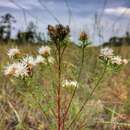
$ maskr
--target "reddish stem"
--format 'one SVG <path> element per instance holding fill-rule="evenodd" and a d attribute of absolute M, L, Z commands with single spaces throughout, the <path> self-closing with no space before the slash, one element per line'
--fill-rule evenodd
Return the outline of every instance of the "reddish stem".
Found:
<path fill-rule="evenodd" d="M 58 47 L 58 81 L 57 94 L 57 98 L 58 112 L 58 120 L 57 124 L 58 126 L 58 130 L 61 130 L 61 57 L 60 53 L 61 55 L 60 44 Z"/>

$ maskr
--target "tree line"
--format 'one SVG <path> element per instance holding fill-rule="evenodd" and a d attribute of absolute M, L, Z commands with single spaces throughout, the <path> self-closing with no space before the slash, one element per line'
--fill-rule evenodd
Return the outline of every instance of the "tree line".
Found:
<path fill-rule="evenodd" d="M 48 40 L 45 36 L 44 33 L 40 32 L 37 31 L 37 27 L 33 22 L 29 22 L 27 26 L 25 31 L 23 31 L 19 30 L 17 33 L 15 38 L 14 39 L 10 36 L 12 36 L 12 30 L 15 29 L 14 26 L 15 23 L 17 22 L 15 18 L 12 14 L 8 13 L 0 17 L 0 42 L 2 42 L 7 43 L 11 41 L 15 41 L 15 42 L 20 44 L 23 43 L 36 43 L 43 44 L 41 43 L 48 44 L 49 41 Z M 114 36 L 109 39 L 109 41 L 102 44 L 104 46 L 121 46 L 125 44 L 128 45 L 130 45 L 130 33 L 128 32 L 126 32 L 126 35 L 122 37 L 120 37 Z"/>
<path fill-rule="evenodd" d="M 120 37 L 114 36 L 110 38 L 108 42 L 103 43 L 103 46 L 116 46 L 116 47 L 124 45 L 130 45 L 130 33 L 128 32 L 126 32 L 125 36 Z"/>
<path fill-rule="evenodd" d="M 23 31 L 19 30 L 16 35 L 16 38 L 13 39 L 11 36 L 12 36 L 12 30 L 16 29 L 14 28 L 14 24 L 17 22 L 15 18 L 12 14 L 8 13 L 0 17 L 0 41 L 6 43 L 11 42 L 9 41 L 14 41 L 18 43 L 47 43 L 47 41 L 45 37 L 44 33 L 39 32 L 37 31 L 37 27 L 33 22 L 29 22 L 29 24 L 27 26 L 25 31 Z"/>

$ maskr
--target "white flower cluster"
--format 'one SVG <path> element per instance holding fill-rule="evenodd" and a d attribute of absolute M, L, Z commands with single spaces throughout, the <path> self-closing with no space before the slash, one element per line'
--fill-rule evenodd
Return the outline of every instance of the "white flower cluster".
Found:
<path fill-rule="evenodd" d="M 10 50 L 9 48 L 7 55 L 8 53 L 9 58 L 14 58 L 16 56 L 20 55 L 20 50 L 17 48 L 11 48 Z"/>
<path fill-rule="evenodd" d="M 105 47 L 107 48 L 102 48 L 100 51 L 100 56 L 106 59 L 111 58 L 114 54 L 113 55 L 113 50 L 111 48 Z"/>
<path fill-rule="evenodd" d="M 18 62 L 18 63 L 9 64 L 9 65 L 5 67 L 4 75 L 7 76 L 21 77 L 25 77 L 28 76 L 28 70 L 26 65 L 22 63 Z"/>
<path fill-rule="evenodd" d="M 32 69 L 35 65 L 35 61 L 33 57 L 31 56 L 26 56 L 26 57 L 21 60 L 21 61 L 16 63 L 10 64 L 7 66 L 5 68 L 4 72 L 5 76 L 9 76 L 20 77 L 25 77 L 29 76 L 29 74 Z"/>
<path fill-rule="evenodd" d="M 54 58 L 50 56 L 50 50 L 52 49 L 46 46 L 44 48 L 43 46 L 39 49 L 39 53 L 42 54 L 35 57 L 35 58 L 32 56 L 30 56 L 28 55 L 22 58 L 21 58 L 19 62 L 7 65 L 4 70 L 4 75 L 7 76 L 22 77 L 26 77 L 30 75 L 31 74 L 34 67 L 39 64 L 47 64 L 47 62 L 51 64 L 53 64 L 55 60 L 54 59 Z M 13 49 L 9 49 L 8 53 L 9 57 L 13 57 L 20 53 L 19 49 L 15 48 L 11 48 Z M 48 53 L 48 57 L 45 58 L 43 55 L 44 54 L 46 54 L 46 57 Z"/>
<path fill-rule="evenodd" d="M 51 48 L 47 46 L 43 46 L 39 48 L 38 51 L 38 52 L 40 55 L 41 56 L 46 58 L 48 63 L 50 64 L 54 64 L 55 60 L 54 58 L 50 56 L 51 54 Z M 43 59 L 41 57 L 38 58 Z"/>
<path fill-rule="evenodd" d="M 113 56 L 111 59 L 111 63 L 114 64 L 122 65 L 120 64 L 122 64 L 122 60 L 121 56 Z"/>
<path fill-rule="evenodd" d="M 69 80 L 63 80 L 62 83 L 62 87 L 78 87 L 78 85 L 77 81 L 73 80 L 75 81 Z"/>
<path fill-rule="evenodd" d="M 51 48 L 47 46 L 42 46 L 42 47 L 38 49 L 39 54 L 45 57 L 46 57 L 50 56 L 51 50 Z"/>
<path fill-rule="evenodd" d="M 100 52 L 100 58 L 101 56 L 104 60 L 108 60 L 111 64 L 121 65 L 129 63 L 128 62 L 128 60 L 126 59 L 122 59 L 121 56 L 118 56 L 114 55 L 113 50 L 111 48 L 105 47 L 107 48 L 102 48 Z"/>
<path fill-rule="evenodd" d="M 40 55 L 38 55 L 35 60 L 35 64 L 44 64 L 45 63 L 46 64 L 45 58 Z"/>
<path fill-rule="evenodd" d="M 36 61 L 35 61 L 34 57 L 28 55 L 22 59 L 22 63 L 23 63 L 31 67 L 34 67 L 36 65 Z"/>
<path fill-rule="evenodd" d="M 49 64 L 54 64 L 55 60 L 53 57 L 49 56 L 48 59 L 47 59 Z"/>

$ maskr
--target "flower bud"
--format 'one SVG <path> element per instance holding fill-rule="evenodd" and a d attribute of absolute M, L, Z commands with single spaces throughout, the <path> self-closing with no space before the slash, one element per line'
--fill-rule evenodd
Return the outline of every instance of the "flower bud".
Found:
<path fill-rule="evenodd" d="M 79 40 L 81 41 L 85 41 L 88 40 L 88 36 L 86 32 L 82 32 L 81 31 L 80 36 Z"/>

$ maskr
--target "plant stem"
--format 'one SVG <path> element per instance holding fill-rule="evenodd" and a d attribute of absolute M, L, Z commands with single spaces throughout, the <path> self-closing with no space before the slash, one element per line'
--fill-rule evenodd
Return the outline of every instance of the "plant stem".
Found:
<path fill-rule="evenodd" d="M 58 49 L 58 81 L 57 94 L 57 101 L 58 113 L 58 117 L 57 115 L 58 120 L 57 124 L 58 126 L 58 130 L 61 130 L 61 48 L 59 44 Z"/>
<path fill-rule="evenodd" d="M 77 88 L 76 86 L 74 90 L 71 98 L 68 106 L 64 114 L 63 121 L 63 125 L 65 122 L 65 120 L 67 116 L 69 109 L 72 103 L 74 97 L 76 93 Z M 83 47 L 82 50 L 81 63 L 78 75 L 77 82 L 79 82 L 82 71 L 83 67 L 84 59 L 84 55 L 85 47 Z"/>
<path fill-rule="evenodd" d="M 89 100 L 95 91 L 99 86 L 99 85 L 105 74 L 107 67 L 108 66 L 105 66 L 103 72 L 101 76 L 98 80 L 95 86 L 92 90 L 88 97 L 87 97 L 85 101 L 82 105 L 80 109 L 70 124 L 67 129 L 68 130 L 69 130 L 69 129 L 76 120 L 80 118 L 79 116 L 84 108 L 86 104 Z"/>

